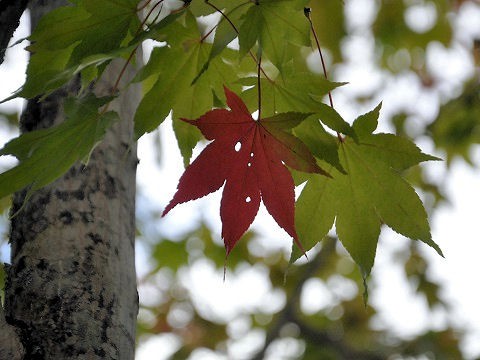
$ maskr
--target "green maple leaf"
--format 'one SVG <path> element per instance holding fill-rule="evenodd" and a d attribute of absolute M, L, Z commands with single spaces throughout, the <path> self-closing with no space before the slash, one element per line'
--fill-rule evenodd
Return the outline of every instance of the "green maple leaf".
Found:
<path fill-rule="evenodd" d="M 137 0 L 105 0 L 100 2 L 93 0 L 76 1 L 74 6 L 61 7 L 44 16 L 30 38 L 33 43 L 30 47 L 31 52 L 36 52 L 40 50 L 59 50 L 75 44 L 74 49 L 69 60 L 70 65 L 78 63 L 87 56 L 104 53 L 118 48 L 127 35 L 129 30 L 135 31 L 140 24 L 137 15 Z"/>
<path fill-rule="evenodd" d="M 384 223 L 398 233 L 415 240 L 420 240 L 434 248 L 443 257 L 440 247 L 432 240 L 426 212 L 420 199 L 413 188 L 401 175 L 401 171 L 423 161 L 439 159 L 423 153 L 410 141 L 391 134 L 372 134 L 377 126 L 379 106 L 375 110 L 358 118 L 352 126 L 359 138 L 357 143 L 347 138 L 339 146 L 339 162 L 347 174 L 343 174 L 333 167 L 327 170 L 332 174 L 333 179 L 311 175 L 297 202 L 296 213 L 296 225 L 300 240 L 307 250 L 325 237 L 335 221 L 337 234 L 341 242 L 360 268 L 364 277 L 368 276 L 373 265 L 381 227 Z M 292 255 L 292 261 L 300 256 L 295 250 Z"/>
<path fill-rule="evenodd" d="M 240 56 L 247 54 L 257 42 L 261 50 L 276 67 L 281 71 L 283 64 L 292 56 L 285 45 L 286 42 L 303 46 L 310 46 L 310 29 L 309 24 L 304 15 L 303 10 L 308 1 L 302 0 L 259 0 L 252 4 L 245 15 L 244 20 L 239 29 L 239 34 Z"/>
<path fill-rule="evenodd" d="M 107 129 L 118 117 L 116 113 L 110 112 L 99 114 L 98 108 L 111 101 L 112 97 L 98 98 L 91 94 L 82 99 L 76 99 L 70 98 L 66 100 L 64 105 L 66 121 L 56 126 L 23 134 L 7 143 L 0 151 L 0 155 L 14 155 L 19 161 L 18 165 L 0 174 L 0 199 L 6 196 L 29 186 L 27 198 L 36 190 L 50 183 L 62 175 L 78 160 L 86 161 L 89 155 L 97 143 L 103 139 Z"/>

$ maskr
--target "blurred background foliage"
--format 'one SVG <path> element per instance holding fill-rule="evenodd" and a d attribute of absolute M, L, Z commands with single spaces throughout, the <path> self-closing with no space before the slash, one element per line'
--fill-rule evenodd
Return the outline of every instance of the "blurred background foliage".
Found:
<path fill-rule="evenodd" d="M 139 349 L 153 339 L 161 341 L 163 351 L 151 358 L 160 359 L 388 359 L 463 359 L 461 345 L 464 333 L 460 327 L 451 325 L 433 329 L 405 338 L 378 323 L 376 304 L 363 301 L 363 283 L 358 270 L 334 236 L 326 238 L 309 255 L 308 261 L 302 259 L 293 264 L 288 263 L 289 254 L 262 247 L 261 233 L 249 232 L 227 259 L 218 232 L 205 221 L 192 224 L 175 236 L 161 225 L 159 205 L 149 205 L 148 195 L 139 187 L 138 244 L 141 269 L 138 280 L 141 305 L 138 327 Z M 366 56 L 375 76 L 367 90 L 349 93 L 343 102 L 355 109 L 383 98 L 392 79 L 409 78 L 425 93 L 432 95 L 432 116 L 416 112 L 415 103 L 391 109 L 383 118 L 397 134 L 409 136 L 418 141 L 429 141 L 436 154 L 444 158 L 447 171 L 455 158 L 474 167 L 478 166 L 472 154 L 480 140 L 480 38 L 463 32 L 461 17 L 470 11 L 480 11 L 480 2 L 472 0 L 311 0 L 312 18 L 333 80 L 348 81 L 342 70 L 357 61 L 350 45 L 359 39 L 370 46 Z M 439 283 L 429 275 L 429 262 L 413 241 L 408 249 L 396 254 L 393 265 L 400 268 L 409 287 L 428 304 L 428 312 L 449 311 L 450 305 Z M 417 166 L 407 174 L 424 198 L 431 214 L 448 199 L 444 192 L 445 180 L 428 176 L 423 168 Z M 434 65 L 437 51 L 459 53 L 467 65 L 460 77 L 442 76 Z M 243 297 L 253 296 L 258 299 L 240 304 L 233 298 L 239 294 L 225 295 L 231 285 L 241 287 Z M 3 242 L 7 242 L 7 204 L 0 203 L 0 211 L 4 214 L 1 229 Z M 0 114 L 0 122 L 9 126 L 17 121 L 17 114 Z M 308 306 L 308 298 L 313 292 L 322 304 L 314 308 Z M 374 294 L 376 285 L 375 270 L 368 290 Z M 217 275 L 211 284 L 200 281 L 209 274 Z M 205 301 L 205 294 L 220 298 Z M 218 280 L 225 270 L 225 284 Z M 213 306 L 222 301 L 226 302 L 220 309 Z M 197 4 L 199 11 L 210 8 Z M 306 48 L 306 57 L 315 50 Z M 0 269 L 0 279 L 3 283 L 3 273 Z"/>

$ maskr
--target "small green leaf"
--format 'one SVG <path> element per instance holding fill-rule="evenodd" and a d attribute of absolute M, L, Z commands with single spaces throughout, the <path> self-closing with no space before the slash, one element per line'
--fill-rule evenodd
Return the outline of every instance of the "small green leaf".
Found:
<path fill-rule="evenodd" d="M 117 118 L 117 114 L 113 112 L 99 113 L 98 108 L 111 101 L 112 97 L 96 98 L 91 94 L 82 99 L 66 99 L 64 107 L 67 120 L 59 125 L 51 128 L 39 130 L 23 134 L 7 143 L 0 151 L 0 155 L 15 155 L 20 161 L 18 165 L 0 174 L 0 199 L 29 185 L 27 197 L 36 190 L 50 183 L 62 175 L 77 161 L 86 159 L 98 142 L 102 140 L 108 128 Z"/>
<path fill-rule="evenodd" d="M 316 112 L 320 119 L 320 121 L 331 129 L 339 133 L 343 134 L 348 135 L 357 141 L 357 136 L 355 132 L 351 126 L 347 123 L 335 109 L 319 101 L 315 101 L 315 103 L 311 105 L 317 108 Z"/>
<path fill-rule="evenodd" d="M 26 70 L 26 82 L 10 99 L 18 96 L 26 98 L 32 98 L 41 94 L 47 94 L 69 81 L 71 73 L 65 74 L 64 71 L 74 46 L 70 46 L 60 50 L 50 51 L 43 51 L 32 56 L 31 57 Z"/>
<path fill-rule="evenodd" d="M 271 117 L 266 118 L 262 118 L 262 122 L 270 125 L 279 129 L 292 129 L 296 127 L 300 124 L 307 118 L 312 114 L 308 113 L 287 112 L 288 113 L 283 113 L 275 115 Z"/>
<path fill-rule="evenodd" d="M 303 13 L 303 9 L 307 2 L 306 0 L 283 0 L 279 1 L 263 0 L 257 2 L 250 7 L 245 15 L 245 18 L 239 30 L 240 56 L 243 56 L 249 52 L 256 43 L 269 60 L 281 71 L 283 65 L 290 57 L 290 53 L 286 51 L 285 42 L 302 46 L 310 46 L 310 28 L 308 22 Z"/>
<path fill-rule="evenodd" d="M 378 119 L 381 107 L 381 102 L 375 109 L 369 112 L 358 117 L 354 122 L 352 126 L 354 130 L 358 136 L 367 136 L 373 133 L 376 128 L 377 128 L 378 124 Z"/>
<path fill-rule="evenodd" d="M 139 1 L 133 0 L 105 0 L 100 2 L 93 0 L 84 0 L 76 2 L 73 6 L 60 7 L 44 16 L 30 38 L 33 43 L 30 47 L 31 52 L 40 52 L 44 50 L 61 50 L 74 44 L 74 49 L 69 60 L 69 66 L 80 63 L 85 57 L 96 54 L 104 53 L 118 48 L 127 35 L 128 31 L 136 29 L 140 26 L 136 7 Z"/>
<path fill-rule="evenodd" d="M 140 103 L 135 116 L 135 133 L 137 138 L 148 132 L 155 130 L 164 120 L 174 105 L 177 99 L 184 95 L 190 86 L 191 81 L 195 75 L 196 68 L 197 68 L 200 45 L 199 43 L 186 52 L 181 48 L 168 48 L 164 51 L 164 55 L 161 59 L 162 69 L 168 69 L 168 71 L 162 71 L 158 76 L 157 80 L 151 89 L 145 95 Z"/>
<path fill-rule="evenodd" d="M 152 273 L 156 272 L 162 268 L 169 268 L 173 270 L 173 271 L 177 271 L 179 268 L 188 264 L 188 252 L 186 248 L 186 238 L 179 241 L 172 241 L 168 239 L 162 239 L 157 243 L 156 243 L 151 252 L 152 256 L 155 261 L 157 265 L 152 272 Z"/>

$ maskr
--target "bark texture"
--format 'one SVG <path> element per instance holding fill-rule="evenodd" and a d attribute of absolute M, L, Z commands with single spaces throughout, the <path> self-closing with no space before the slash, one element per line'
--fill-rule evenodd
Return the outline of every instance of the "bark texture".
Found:
<path fill-rule="evenodd" d="M 19 360 L 23 359 L 24 353 L 24 349 L 19 337 L 14 327 L 7 324 L 4 317 L 3 310 L 2 306 L 0 306 L 0 359 Z"/>
<path fill-rule="evenodd" d="M 84 359 L 134 359 L 135 331 L 138 301 L 134 260 L 136 147 L 133 137 L 133 116 L 141 91 L 133 85 L 109 109 L 119 111 L 121 120 L 110 129 L 103 143 L 95 149 L 87 166 L 76 164 L 60 179 L 35 193 L 11 222 L 10 240 L 12 245 L 11 265 L 8 271 L 5 293 L 5 315 L 7 322 L 16 329 L 25 348 L 25 360 Z M 79 85 L 73 82 L 68 86 L 52 94 L 40 102 L 30 100 L 21 121 L 21 131 L 29 131 L 54 125 L 64 121 L 63 102 L 67 95 L 76 93 Z M 121 69 L 122 62 L 115 62 L 107 68 L 93 90 L 99 95 L 111 94 L 113 84 Z M 39 1 L 32 9 L 33 19 L 59 5 L 62 1 Z M 24 190 L 14 196 L 12 213 L 16 213 L 22 205 L 26 194 Z M 122 82 L 126 83 L 133 74 L 128 70 Z"/>

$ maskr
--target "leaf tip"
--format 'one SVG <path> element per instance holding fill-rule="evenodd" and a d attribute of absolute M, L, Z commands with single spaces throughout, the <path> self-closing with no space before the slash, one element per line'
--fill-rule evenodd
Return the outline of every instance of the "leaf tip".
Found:
<path fill-rule="evenodd" d="M 444 159 L 428 154 L 424 154 L 426 155 L 424 156 L 425 160 L 423 161 L 444 161 Z"/>
<path fill-rule="evenodd" d="M 294 237 L 293 235 L 293 239 L 295 243 L 301 252 L 303 257 L 304 255 L 307 261 L 309 260 L 309 259 L 307 254 L 303 246 L 299 240 L 297 234 L 296 236 L 296 232 Z"/>
<path fill-rule="evenodd" d="M 165 208 L 163 212 L 162 213 L 161 217 L 163 217 L 167 215 L 170 211 L 171 210 L 177 205 L 171 201 Z"/>
<path fill-rule="evenodd" d="M 430 244 L 429 245 L 443 258 L 445 258 L 445 256 L 443 252 L 439 246 L 432 240 Z"/>

